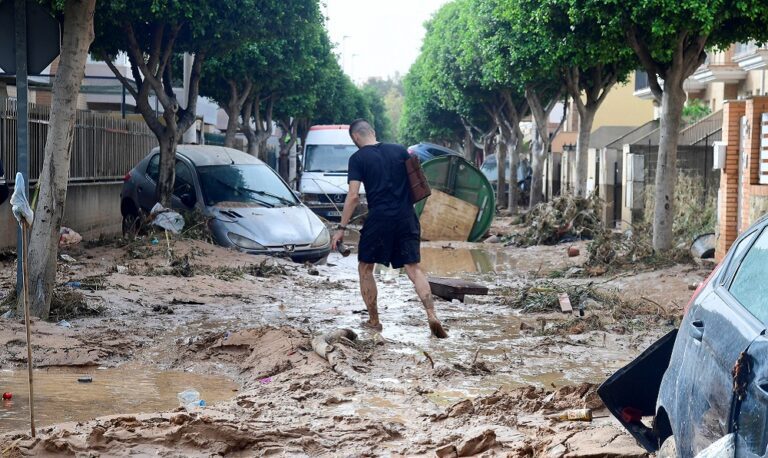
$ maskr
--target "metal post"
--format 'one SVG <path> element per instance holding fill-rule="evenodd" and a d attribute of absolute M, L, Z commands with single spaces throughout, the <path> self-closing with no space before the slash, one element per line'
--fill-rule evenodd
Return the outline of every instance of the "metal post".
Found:
<path fill-rule="evenodd" d="M 26 0 L 15 0 L 15 15 L 14 19 L 15 27 L 15 46 L 17 101 L 17 171 L 21 173 L 24 179 L 25 187 L 25 195 L 29 196 L 29 171 L 28 148 L 28 96 L 27 73 L 27 51 Z M 22 230 L 20 226 L 17 232 L 17 256 L 26 259 L 26 253 L 23 253 Z M 22 282 L 23 274 L 22 264 L 20 261 L 17 265 L 17 292 L 21 293 L 23 286 Z"/>
<path fill-rule="evenodd" d="M 121 108 L 121 118 L 124 119 L 126 118 L 126 86 L 121 84 L 122 91 Z"/>

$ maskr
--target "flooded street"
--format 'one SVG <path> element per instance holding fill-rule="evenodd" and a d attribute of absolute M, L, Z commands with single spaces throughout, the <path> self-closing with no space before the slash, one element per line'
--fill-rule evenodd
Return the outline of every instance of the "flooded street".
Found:
<path fill-rule="evenodd" d="M 563 273 L 580 268 L 585 258 L 564 256 L 567 246 L 519 248 L 467 243 L 424 243 L 423 268 L 432 276 L 460 278 L 488 286 L 488 296 L 467 296 L 465 302 L 436 299 L 436 309 L 451 337 L 442 341 L 430 337 L 423 308 L 404 272 L 380 267 L 376 271 L 383 331 L 380 335 L 359 326 L 367 317 L 358 289 L 356 256 L 331 255 L 327 265 L 310 267 L 235 253 L 198 242 L 174 242 L 174 254 L 189 258 L 189 276 L 173 274 L 163 249 L 143 243 L 128 247 L 105 244 L 71 253 L 77 262 L 61 265 L 60 281 L 99 285 L 77 290 L 88 303 L 104 308 L 97 316 L 69 319 L 70 327 L 35 321 L 33 331 L 40 438 L 27 438 L 26 380 L 23 326 L 16 320 L 2 320 L 0 340 L 7 350 L 1 355 L 0 390 L 14 392 L 13 402 L 0 407 L 0 432 L 16 431 L 3 437 L 23 454 L 47 451 L 70 455 L 87 451 L 107 456 L 150 453 L 162 456 L 261 455 L 276 453 L 294 456 L 354 455 L 389 456 L 433 455 L 439 447 L 493 432 L 497 450 L 512 456 L 553 456 L 546 451 L 562 446 L 573 452 L 594 446 L 612 456 L 645 456 L 604 410 L 593 389 L 672 327 L 690 293 L 687 286 L 704 278 L 708 271 L 691 265 L 677 265 L 662 270 L 629 272 L 603 278 L 562 278 Z M 334 346 L 342 362 L 332 366 L 314 349 L 314 338 L 345 327 L 354 331 L 358 338 Z M 595 421 L 585 424 L 558 424 L 545 419 L 545 414 L 585 406 L 595 410 Z M 571 292 L 574 308 L 584 307 L 584 316 L 564 314 L 546 297 L 559 287 Z M 178 408 L 177 393 L 189 388 L 199 391 L 208 406 L 188 414 Z M 13 269 L 9 264 L 0 277 L 0 297 L 11 290 Z M 92 375 L 93 383 L 77 383 L 79 375 Z M 659 316 L 656 302 L 672 313 Z"/>

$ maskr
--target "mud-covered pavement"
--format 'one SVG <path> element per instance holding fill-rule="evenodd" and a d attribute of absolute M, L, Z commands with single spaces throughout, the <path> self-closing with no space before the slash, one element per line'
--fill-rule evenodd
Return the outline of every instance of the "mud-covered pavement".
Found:
<path fill-rule="evenodd" d="M 43 420 L 36 440 L 23 430 L 26 408 L 24 332 L 19 320 L 0 319 L 0 390 L 14 389 L 14 400 L 0 407 L 0 450 L 9 456 L 57 454 L 100 456 L 143 454 L 165 456 L 257 455 L 366 456 L 467 456 L 477 454 L 508 456 L 645 456 L 602 408 L 593 387 L 673 327 L 691 293 L 688 286 L 705 279 L 709 268 L 685 264 L 654 271 L 622 271 L 595 278 L 562 278 L 577 273 L 585 258 L 565 256 L 567 245 L 526 249 L 467 243 L 424 243 L 423 265 L 432 274 L 475 280 L 490 287 L 490 296 L 468 297 L 466 303 L 436 301 L 437 311 L 450 333 L 449 340 L 431 339 L 422 308 L 404 273 L 383 269 L 377 271 L 380 310 L 384 328 L 382 335 L 361 329 L 365 308 L 357 291 L 356 259 L 333 254 L 326 266 L 310 267 L 244 255 L 194 241 L 176 241 L 172 248 L 176 262 L 170 266 L 164 242 L 153 246 L 147 238 L 127 245 L 104 243 L 67 252 L 77 261 L 62 262 L 58 283 L 78 282 L 70 290 L 84 294 L 89 306 L 104 309 L 96 316 L 68 320 L 70 327 L 35 320 L 33 330 L 34 358 L 40 379 L 61 380 L 38 388 L 36 407 Z M 357 341 L 336 344 L 345 359 L 336 371 L 312 349 L 312 337 L 343 327 L 358 333 Z M 571 300 L 584 305 L 584 316 L 564 315 L 541 299 L 559 288 L 574 292 L 597 291 Z M 549 414 L 583 406 L 596 410 L 592 423 L 563 423 L 545 418 Z M 192 412 L 179 409 L 175 394 L 187 387 L 196 388 L 209 405 Z M 0 269 L 0 299 L 12 292 L 14 266 L 7 260 Z M 93 394 L 73 374 L 93 376 Z"/>

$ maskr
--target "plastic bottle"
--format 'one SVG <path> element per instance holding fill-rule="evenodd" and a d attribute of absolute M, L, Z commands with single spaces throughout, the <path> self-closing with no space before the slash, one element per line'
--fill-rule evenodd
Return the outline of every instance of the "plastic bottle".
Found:
<path fill-rule="evenodd" d="M 192 411 L 201 406 L 201 401 L 199 392 L 193 389 L 188 389 L 184 391 L 177 394 L 177 399 L 179 400 L 180 406 L 185 407 L 188 411 Z"/>

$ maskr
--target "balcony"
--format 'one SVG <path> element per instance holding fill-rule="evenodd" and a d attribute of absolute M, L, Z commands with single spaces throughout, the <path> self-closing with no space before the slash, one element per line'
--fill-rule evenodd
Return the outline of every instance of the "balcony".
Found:
<path fill-rule="evenodd" d="M 768 45 L 763 45 L 759 46 L 753 42 L 747 43 L 737 43 L 734 50 L 733 61 L 738 64 L 741 69 L 748 71 L 762 69 L 768 67 Z"/>
<path fill-rule="evenodd" d="M 728 84 L 736 83 L 742 80 L 746 79 L 746 72 L 734 61 L 734 57 L 737 46 L 733 46 L 724 51 L 708 51 L 705 63 L 692 75 L 691 79 L 700 83 L 720 82 Z"/>

